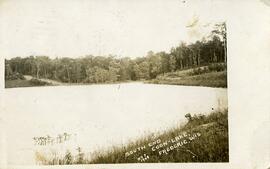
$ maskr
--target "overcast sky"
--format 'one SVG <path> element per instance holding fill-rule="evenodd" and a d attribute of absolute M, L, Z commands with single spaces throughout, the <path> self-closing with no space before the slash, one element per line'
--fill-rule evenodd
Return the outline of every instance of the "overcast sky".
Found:
<path fill-rule="evenodd" d="M 164 51 L 170 51 L 171 47 L 178 45 L 181 41 L 190 42 L 200 39 L 209 31 L 213 22 L 226 20 L 227 5 L 226 1 L 200 0 L 113 0 L 45 0 L 3 0 L 0 2 L 1 22 L 6 24 L 1 25 L 3 41 L 0 42 L 2 47 L 1 54 L 8 58 L 18 56 L 40 55 L 66 57 L 75 57 L 84 56 L 88 54 L 97 55 L 105 55 L 112 54 L 121 57 L 127 56 L 132 57 L 144 56 L 147 52 L 151 50 L 155 52 Z M 186 26 L 194 24 L 192 28 Z"/>

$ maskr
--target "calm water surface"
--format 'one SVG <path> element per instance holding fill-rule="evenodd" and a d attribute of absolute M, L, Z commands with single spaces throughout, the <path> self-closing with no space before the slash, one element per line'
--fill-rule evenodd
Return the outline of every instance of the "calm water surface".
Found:
<path fill-rule="evenodd" d="M 43 149 L 41 146 L 35 146 L 32 138 L 47 135 L 56 136 L 65 132 L 72 134 L 71 140 L 65 143 L 49 148 L 65 152 L 67 148 L 72 150 L 79 146 L 86 152 L 92 152 L 96 150 L 108 147 L 112 145 L 124 144 L 151 132 L 163 131 L 185 120 L 184 115 L 187 113 L 208 113 L 219 108 L 227 108 L 227 89 L 218 88 L 160 85 L 136 83 L 128 83 L 125 84 L 91 85 L 79 86 L 63 86 L 23 88 L 9 89 L 5 90 L 5 121 L 7 129 L 8 163 L 13 165 L 22 164 L 34 164 L 34 151 Z"/>

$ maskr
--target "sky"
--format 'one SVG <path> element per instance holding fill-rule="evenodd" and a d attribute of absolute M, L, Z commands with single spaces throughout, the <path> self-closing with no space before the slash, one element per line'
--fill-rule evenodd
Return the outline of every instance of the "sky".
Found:
<path fill-rule="evenodd" d="M 138 57 L 145 56 L 150 49 L 155 52 L 168 51 L 174 46 L 176 46 L 182 41 L 189 43 L 201 39 L 211 28 L 211 23 L 225 21 L 226 12 L 224 7 L 228 4 L 224 1 L 205 0 L 203 3 L 198 0 L 172 0 L 168 1 L 160 0 L 108 0 L 104 1 L 96 0 L 27 0 L 2 0 L 0 3 L 0 21 L 5 24 L 1 26 L 1 36 L 4 40 L 0 42 L 1 47 L 1 55 L 7 58 L 19 56 L 40 55 L 44 55 L 52 57 L 78 57 L 88 55 L 107 55 L 111 54 L 120 57 Z M 195 25 L 192 27 L 186 27 L 189 25 Z"/>

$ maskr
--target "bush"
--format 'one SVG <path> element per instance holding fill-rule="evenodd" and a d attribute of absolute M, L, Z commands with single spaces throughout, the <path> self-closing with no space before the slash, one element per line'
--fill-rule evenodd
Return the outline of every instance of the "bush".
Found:
<path fill-rule="evenodd" d="M 16 72 L 14 73 L 10 74 L 12 75 L 7 75 L 5 76 L 5 80 L 25 80 L 24 76 L 20 73 Z"/>
<path fill-rule="evenodd" d="M 226 70 L 226 64 L 222 63 L 216 63 L 212 64 L 208 65 L 210 66 L 204 67 L 195 68 L 189 73 L 189 77 L 190 76 L 198 75 L 211 72 L 220 72 Z"/>
<path fill-rule="evenodd" d="M 205 68 L 197 68 L 193 69 L 193 71 L 188 75 L 199 75 L 205 73 L 207 73 L 209 71 Z"/>
<path fill-rule="evenodd" d="M 41 86 L 50 85 L 50 83 L 36 79 L 37 78 L 34 78 L 30 80 L 30 83 L 35 86 Z"/>
<path fill-rule="evenodd" d="M 216 63 L 218 64 L 212 64 L 208 66 L 209 71 L 211 72 L 215 71 L 218 72 L 226 70 L 226 64 L 218 63 L 220 64 Z"/>

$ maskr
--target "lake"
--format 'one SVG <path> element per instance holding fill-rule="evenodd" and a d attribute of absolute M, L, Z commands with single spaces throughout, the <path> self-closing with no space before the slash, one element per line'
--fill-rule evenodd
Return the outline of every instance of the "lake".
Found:
<path fill-rule="evenodd" d="M 33 137 L 50 135 L 51 136 L 56 136 L 65 132 L 71 134 L 70 140 L 62 144 L 50 146 L 50 149 L 64 152 L 68 149 L 74 151 L 79 145 L 84 152 L 92 152 L 96 150 L 105 149 L 113 145 L 120 145 L 153 132 L 161 132 L 178 124 L 185 121 L 185 114 L 189 113 L 193 114 L 198 113 L 207 114 L 214 110 L 227 108 L 227 89 L 221 88 L 197 87 L 185 86 L 163 85 L 136 83 L 125 83 L 121 84 L 87 85 L 61 86 L 39 87 L 6 89 L 4 93 L 5 117 L 5 121 L 8 151 L 8 163 L 12 165 L 26 164 L 29 165 L 35 164 L 34 154 L 35 150 L 41 150 L 45 147 L 34 145 Z"/>

